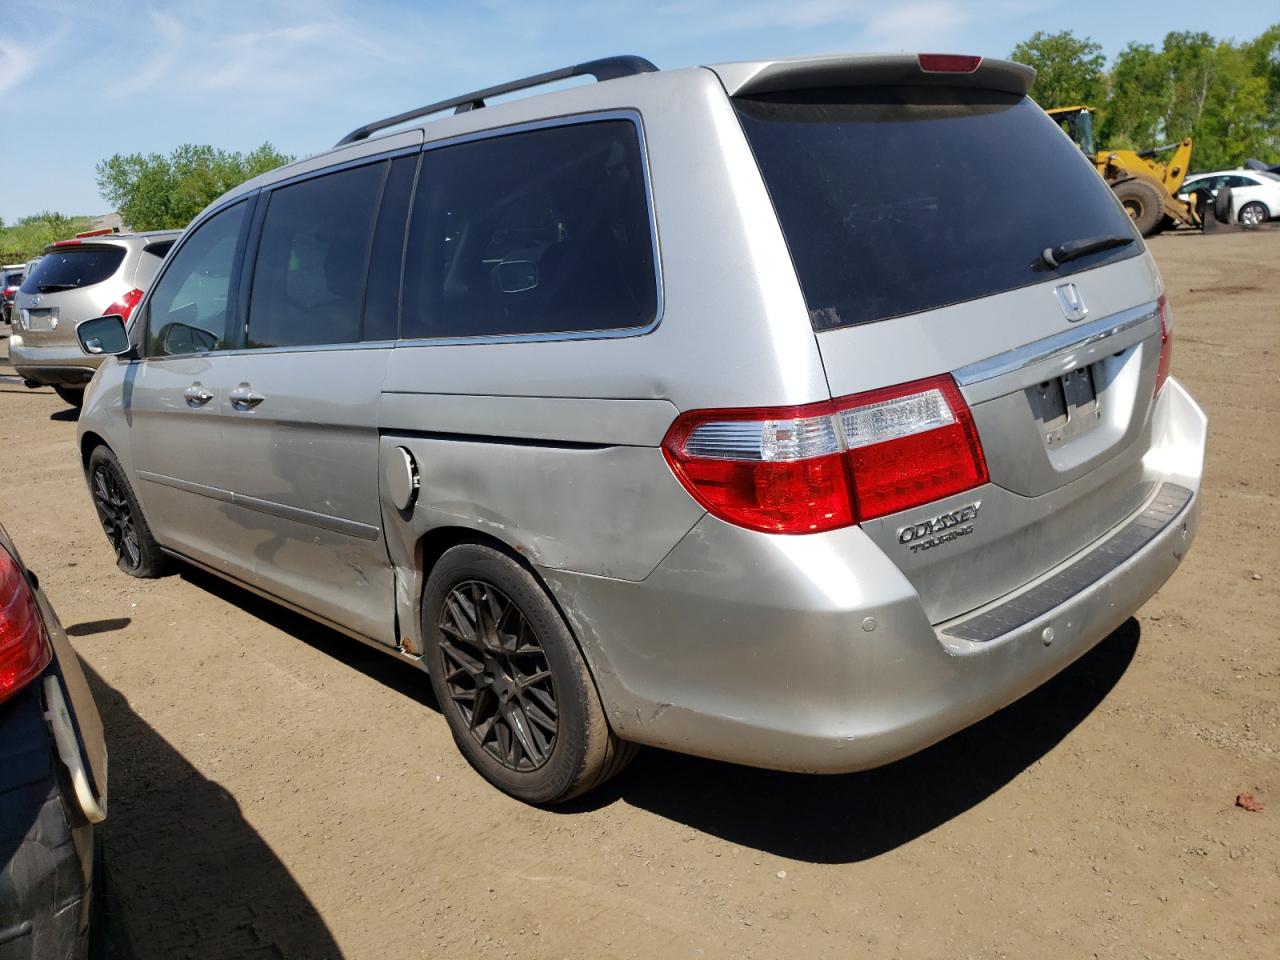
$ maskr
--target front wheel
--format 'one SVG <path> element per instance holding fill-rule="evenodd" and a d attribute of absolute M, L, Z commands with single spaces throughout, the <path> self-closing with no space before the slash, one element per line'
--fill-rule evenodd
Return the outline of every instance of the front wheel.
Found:
<path fill-rule="evenodd" d="M 1238 219 L 1241 224 L 1248 228 L 1254 228 L 1269 220 L 1267 208 L 1260 202 L 1254 201 L 1246 204 L 1239 210 Z"/>
<path fill-rule="evenodd" d="M 139 507 L 135 496 L 118 459 L 107 446 L 97 446 L 89 457 L 87 475 L 95 508 L 115 554 L 119 568 L 129 575 L 141 578 L 153 578 L 163 575 L 166 565 L 165 556 L 153 537 Z"/>
<path fill-rule="evenodd" d="M 427 663 L 433 690 L 459 749 L 477 772 L 499 789 L 530 804 L 554 804 L 584 793 L 623 770 L 638 748 L 618 740 L 610 729 L 591 676 L 571 634 L 546 592 L 530 571 L 505 554 L 488 546 L 465 544 L 448 549 L 434 567 L 425 586 L 422 616 Z"/>

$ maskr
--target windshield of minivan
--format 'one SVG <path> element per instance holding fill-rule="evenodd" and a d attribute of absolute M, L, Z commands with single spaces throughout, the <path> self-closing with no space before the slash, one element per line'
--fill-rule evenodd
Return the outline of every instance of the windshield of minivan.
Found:
<path fill-rule="evenodd" d="M 25 294 L 54 292 L 79 288 L 102 282 L 113 275 L 124 259 L 125 253 L 123 247 L 85 247 L 54 251 L 43 256 L 23 283 L 20 291 Z"/>
<path fill-rule="evenodd" d="M 815 90 L 737 99 L 734 103 L 780 219 L 815 331 L 866 323 L 962 302 L 1073 273 L 1140 254 L 1144 248 L 1126 213 L 1087 159 L 1032 100 L 992 91 L 923 87 Z M 1040 258 L 1041 251 L 1074 241 L 1110 235 L 1133 236 L 1136 241 L 1078 257 L 1051 270 Z"/>

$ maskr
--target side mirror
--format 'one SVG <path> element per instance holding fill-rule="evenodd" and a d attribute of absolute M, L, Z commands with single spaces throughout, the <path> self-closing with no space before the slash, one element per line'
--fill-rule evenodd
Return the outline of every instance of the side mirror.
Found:
<path fill-rule="evenodd" d="M 500 293 L 509 294 L 521 293 L 536 288 L 539 282 L 538 267 L 535 262 L 522 260 L 509 260 L 496 264 L 492 272 L 493 285 Z"/>
<path fill-rule="evenodd" d="M 124 319 L 118 315 L 112 314 L 84 321 L 76 327 L 76 334 L 81 350 L 86 354 L 93 356 L 107 355 L 118 356 L 130 352 L 131 346 Z"/>

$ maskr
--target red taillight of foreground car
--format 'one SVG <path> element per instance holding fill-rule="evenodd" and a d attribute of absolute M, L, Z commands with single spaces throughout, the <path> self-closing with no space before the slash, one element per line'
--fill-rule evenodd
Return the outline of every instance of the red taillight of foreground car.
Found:
<path fill-rule="evenodd" d="M 52 654 L 37 608 L 33 591 L 13 557 L 0 547 L 0 703 L 12 696 L 42 673 L 50 661 Z"/>
<path fill-rule="evenodd" d="M 1159 316 L 1161 329 L 1161 345 L 1154 394 L 1159 394 L 1170 375 L 1173 345 L 1172 338 L 1172 320 L 1167 300 L 1167 295 L 1163 294 L 1158 299 Z"/>
<path fill-rule="evenodd" d="M 835 529 L 936 500 L 987 482 L 987 467 L 969 409 L 950 375 L 801 407 L 691 411 L 676 419 L 663 442 L 664 454 L 676 476 L 695 499 L 717 517 L 752 530 L 793 534 Z"/>
<path fill-rule="evenodd" d="M 122 296 L 120 300 L 113 303 L 104 311 L 104 316 L 113 315 L 120 315 L 127 323 L 133 311 L 141 300 L 144 294 L 143 290 L 135 288 Z"/>

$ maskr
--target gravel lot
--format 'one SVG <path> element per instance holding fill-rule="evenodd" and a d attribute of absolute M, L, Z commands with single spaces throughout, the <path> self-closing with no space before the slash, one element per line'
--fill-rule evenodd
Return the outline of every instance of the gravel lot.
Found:
<path fill-rule="evenodd" d="M 504 798 L 473 774 L 456 753 L 423 674 L 194 570 L 144 583 L 117 573 L 79 474 L 73 414 L 51 393 L 0 380 L 0 519 L 38 574 L 83 659 L 105 717 L 111 752 L 111 808 L 105 836 L 121 956 L 145 958 L 672 957 L 1272 957 L 1280 955 L 1280 650 L 1275 610 L 1280 604 L 1280 311 L 1280 232 L 1158 237 L 1151 245 L 1167 279 L 1176 322 L 1174 370 L 1210 412 L 1211 443 L 1200 536 L 1182 569 L 1138 615 L 1058 679 L 991 719 L 919 755 L 872 773 L 831 778 L 773 774 L 649 750 L 615 783 L 571 809 L 544 813 Z M 1257 814 L 1233 806 L 1237 792 L 1252 791 L 1268 806 Z"/>

